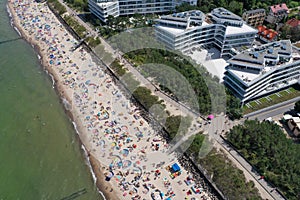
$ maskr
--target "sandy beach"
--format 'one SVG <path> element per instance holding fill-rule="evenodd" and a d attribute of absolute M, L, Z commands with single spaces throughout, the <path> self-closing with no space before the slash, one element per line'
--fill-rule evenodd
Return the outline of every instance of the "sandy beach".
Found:
<path fill-rule="evenodd" d="M 97 179 L 96 183 L 100 191 L 102 191 L 107 199 L 176 199 L 180 200 L 187 199 L 218 199 L 207 191 L 203 187 L 189 172 L 180 165 L 174 153 L 170 154 L 167 153 L 169 146 L 152 128 L 141 116 L 139 109 L 130 102 L 105 71 L 104 67 L 97 65 L 87 51 L 80 47 L 74 51 L 72 49 L 78 42 L 61 24 L 45 3 L 37 3 L 32 0 L 9 0 L 8 4 L 14 20 L 14 24 L 20 31 L 23 37 L 37 49 L 41 57 L 43 66 L 54 78 L 56 88 L 61 98 L 65 100 L 66 110 L 75 123 L 82 143 L 87 150 L 90 162 Z"/>

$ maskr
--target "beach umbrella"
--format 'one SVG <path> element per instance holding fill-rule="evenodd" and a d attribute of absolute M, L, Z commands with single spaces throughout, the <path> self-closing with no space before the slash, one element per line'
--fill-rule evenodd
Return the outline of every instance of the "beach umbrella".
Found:
<path fill-rule="evenodd" d="M 124 157 L 127 157 L 129 153 L 129 150 L 127 149 L 123 149 L 122 152 L 121 152 Z"/>
<path fill-rule="evenodd" d="M 125 169 L 131 166 L 132 162 L 129 160 L 125 160 L 123 163 L 123 164 L 122 168 Z"/>

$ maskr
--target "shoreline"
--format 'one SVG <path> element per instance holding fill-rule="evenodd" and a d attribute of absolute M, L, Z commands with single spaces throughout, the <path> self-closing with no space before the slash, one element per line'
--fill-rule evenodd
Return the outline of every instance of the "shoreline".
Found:
<path fill-rule="evenodd" d="M 152 195 L 164 195 L 164 198 L 181 200 L 194 197 L 202 199 L 218 199 L 187 171 L 182 167 L 178 178 L 172 176 L 168 167 L 179 162 L 175 154 L 166 154 L 169 146 L 148 123 L 142 116 L 139 109 L 123 93 L 110 75 L 106 73 L 104 67 L 96 63 L 90 53 L 83 48 L 79 48 L 75 51 L 68 51 L 77 41 L 68 30 L 61 23 L 45 3 L 37 3 L 32 0 L 21 2 L 14 0 L 8 0 L 7 4 L 12 16 L 11 21 L 24 38 L 34 49 L 37 54 L 43 68 L 52 80 L 52 84 L 78 136 L 79 145 L 83 150 L 82 156 L 90 169 L 91 179 L 95 182 L 99 192 L 106 199 L 150 199 Z M 113 176 L 110 181 L 106 181 L 107 175 L 114 170 Z M 184 184 L 187 179 L 192 184 Z M 121 152 L 127 152 L 126 156 Z"/>
<path fill-rule="evenodd" d="M 8 0 L 6 5 L 6 9 L 10 19 L 10 24 L 18 34 L 21 37 L 33 48 L 44 71 L 52 82 L 52 88 L 54 89 L 60 100 L 60 102 L 63 106 L 65 112 L 73 126 L 77 136 L 78 141 L 78 145 L 82 150 L 82 157 L 84 158 L 85 164 L 89 167 L 92 179 L 94 183 L 97 188 L 99 195 L 105 200 L 110 199 L 108 200 L 113 200 L 111 193 L 105 190 L 107 186 L 111 188 L 111 185 L 101 183 L 99 179 L 105 179 L 104 174 L 100 171 L 101 166 L 97 159 L 87 153 L 86 147 L 80 137 L 80 130 L 77 129 L 78 126 L 74 118 L 72 113 L 68 110 L 66 108 L 63 102 L 65 99 L 69 104 L 70 102 L 64 94 L 64 91 L 60 88 L 62 87 L 58 84 L 58 80 L 51 69 L 47 63 L 46 65 L 45 59 L 38 45 L 27 36 L 22 29 L 16 22 L 13 8 L 11 8 L 10 0 Z"/>

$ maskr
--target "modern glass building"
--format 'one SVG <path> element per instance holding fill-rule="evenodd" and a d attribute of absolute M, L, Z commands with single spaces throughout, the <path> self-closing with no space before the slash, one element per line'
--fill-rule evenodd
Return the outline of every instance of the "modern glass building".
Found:
<path fill-rule="evenodd" d="M 120 15 L 129 15 L 137 13 L 145 14 L 150 13 L 162 13 L 167 12 L 174 9 L 173 2 L 172 0 L 119 0 L 119 5 Z"/>
<path fill-rule="evenodd" d="M 290 40 L 281 40 L 254 48 L 248 49 L 233 57 L 227 61 L 229 64 L 225 73 L 224 82 L 234 93 L 238 97 L 242 100 L 243 103 L 273 92 L 277 91 L 295 84 L 299 83 L 300 77 L 300 56 L 299 51 L 293 48 Z"/>
<path fill-rule="evenodd" d="M 197 5 L 197 0 L 88 0 L 89 10 L 102 21 L 106 22 L 109 15 L 114 17 L 127 15 L 131 15 L 137 13 L 143 14 L 156 13 L 163 13 L 171 11 L 175 9 L 175 6 L 179 5 L 185 2 L 191 5 Z"/>
<path fill-rule="evenodd" d="M 119 8 L 119 1 L 115 0 L 112 1 L 108 0 L 88 0 L 88 5 L 91 12 L 92 13 L 103 22 L 106 22 L 109 15 L 110 16 L 116 17 L 120 15 Z"/>
<path fill-rule="evenodd" d="M 212 44 L 218 48 L 221 53 L 221 57 L 227 55 L 231 57 L 235 51 L 234 48 L 238 47 L 251 45 L 255 38 L 257 30 L 249 26 L 238 16 L 223 8 L 215 8 L 210 14 L 206 15 L 200 11 L 197 10 L 189 11 L 162 16 L 161 18 L 156 20 L 155 30 L 157 39 L 166 45 L 167 48 L 180 51 L 184 53 L 191 51 L 192 49 L 206 45 Z"/>

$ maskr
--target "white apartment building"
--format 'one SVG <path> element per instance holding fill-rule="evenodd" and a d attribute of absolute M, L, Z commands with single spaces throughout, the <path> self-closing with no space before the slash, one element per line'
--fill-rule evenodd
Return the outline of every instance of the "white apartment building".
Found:
<path fill-rule="evenodd" d="M 179 5 L 184 2 L 190 3 L 192 5 L 197 4 L 197 0 L 88 0 L 89 10 L 103 22 L 106 22 L 109 15 L 114 17 L 127 15 L 131 15 L 137 13 L 143 14 L 154 13 L 163 13 L 174 10 L 176 5 Z"/>
<path fill-rule="evenodd" d="M 91 12 L 92 13 L 102 21 L 105 22 L 107 21 L 108 16 L 112 16 L 115 17 L 119 16 L 119 1 L 115 0 L 112 1 L 108 0 L 88 0 L 88 5 Z"/>
<path fill-rule="evenodd" d="M 143 14 L 154 13 L 162 13 L 167 12 L 174 9 L 173 0 L 117 0 L 119 1 L 119 5 L 120 15 L 129 15 L 137 13 Z"/>
<path fill-rule="evenodd" d="M 178 6 L 184 3 L 187 3 L 194 6 L 197 6 L 197 0 L 175 0 L 173 1 L 175 6 Z"/>
<path fill-rule="evenodd" d="M 235 51 L 234 48 L 238 47 L 251 45 L 254 40 L 257 30 L 249 26 L 238 16 L 223 8 L 216 8 L 209 14 L 207 16 L 200 11 L 196 10 L 162 16 L 161 18 L 156 20 L 155 32 L 158 40 L 165 44 L 166 47 L 173 50 L 178 50 L 184 53 L 188 52 L 195 48 L 205 45 L 214 44 L 221 52 L 221 56 L 233 56 Z"/>
<path fill-rule="evenodd" d="M 267 94 L 277 91 L 295 84 L 299 83 L 300 79 L 300 55 L 298 50 L 292 48 L 291 40 L 282 40 L 246 50 L 228 60 L 229 65 L 226 70 L 224 79 L 224 83 L 233 91 L 235 95 L 241 99 L 243 103 L 260 97 Z"/>

